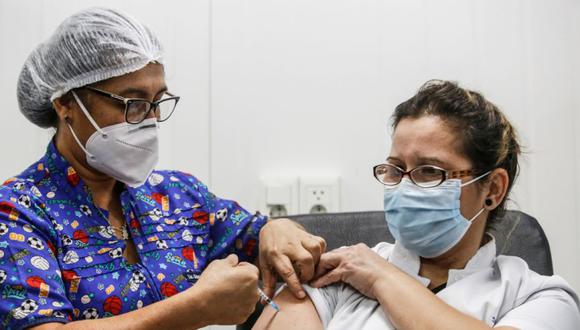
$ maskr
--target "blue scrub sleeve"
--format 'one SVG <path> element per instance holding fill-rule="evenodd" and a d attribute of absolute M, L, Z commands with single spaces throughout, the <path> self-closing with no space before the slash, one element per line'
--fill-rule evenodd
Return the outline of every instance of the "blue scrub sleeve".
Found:
<path fill-rule="evenodd" d="M 69 321 L 73 312 L 73 308 L 66 295 L 60 269 L 55 255 L 56 247 L 56 234 L 49 220 L 42 217 L 43 213 L 42 208 L 34 202 L 34 198 L 28 195 L 11 194 L 9 187 L 3 186 L 0 193 L 0 329 L 21 329 L 49 322 L 65 323 Z"/>
<path fill-rule="evenodd" d="M 267 217 L 258 212 L 254 213 L 250 213 L 242 207 L 235 201 L 219 198 L 209 191 L 207 186 L 193 176 L 181 173 L 189 177 L 181 179 L 185 182 L 190 182 L 204 202 L 203 209 L 205 213 L 200 216 L 206 216 L 209 224 L 208 262 L 225 257 L 230 254 L 236 254 L 240 261 L 254 262 L 258 255 L 259 235 L 260 230 L 267 223 Z"/>

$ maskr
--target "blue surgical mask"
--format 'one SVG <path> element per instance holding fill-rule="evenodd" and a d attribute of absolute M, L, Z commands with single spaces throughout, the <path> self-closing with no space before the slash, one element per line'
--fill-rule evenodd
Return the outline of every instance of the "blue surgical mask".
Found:
<path fill-rule="evenodd" d="M 449 250 L 461 240 L 469 228 L 473 220 L 477 218 L 486 208 L 482 208 L 471 220 L 464 219 L 460 211 L 460 202 L 461 188 L 482 178 L 491 173 L 489 172 L 463 184 L 460 179 L 450 179 L 445 181 L 438 186 L 430 188 L 421 188 L 405 177 L 400 184 L 393 188 L 385 188 L 384 199 L 384 207 L 387 224 L 391 233 L 395 239 L 407 249 L 422 257 L 429 258 L 440 256 Z"/>

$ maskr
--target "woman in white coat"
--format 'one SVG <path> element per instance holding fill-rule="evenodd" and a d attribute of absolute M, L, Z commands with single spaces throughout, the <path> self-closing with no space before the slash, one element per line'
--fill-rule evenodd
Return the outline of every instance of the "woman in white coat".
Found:
<path fill-rule="evenodd" d="M 391 150 L 385 164 L 374 166 L 374 176 L 385 186 L 384 207 L 388 227 L 396 240 L 395 244 L 381 243 L 371 249 L 364 244 L 338 249 L 322 255 L 315 278 L 307 289 L 309 299 L 297 300 L 285 290 L 275 298 L 282 311 L 276 314 L 267 307 L 254 328 L 313 329 L 486 329 L 580 329 L 580 317 L 577 295 L 560 276 L 542 276 L 530 270 L 524 260 L 511 256 L 496 256 L 495 240 L 487 231 L 504 211 L 504 205 L 517 174 L 520 149 L 515 130 L 499 109 L 478 93 L 458 87 L 455 83 L 444 81 L 430 81 L 421 87 L 417 94 L 397 107 L 393 116 L 393 133 Z"/>

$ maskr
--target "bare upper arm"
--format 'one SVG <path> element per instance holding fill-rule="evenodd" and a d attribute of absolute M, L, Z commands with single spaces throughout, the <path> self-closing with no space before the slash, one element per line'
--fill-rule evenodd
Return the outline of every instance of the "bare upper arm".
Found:
<path fill-rule="evenodd" d="M 279 295 L 275 297 L 275 301 L 280 308 L 280 312 L 276 313 L 274 309 L 266 305 L 264 310 L 255 324 L 253 328 L 257 330 L 266 329 L 293 329 L 316 330 L 323 329 L 322 322 L 319 317 L 316 309 L 310 298 L 299 299 L 293 296 L 286 287 Z"/>

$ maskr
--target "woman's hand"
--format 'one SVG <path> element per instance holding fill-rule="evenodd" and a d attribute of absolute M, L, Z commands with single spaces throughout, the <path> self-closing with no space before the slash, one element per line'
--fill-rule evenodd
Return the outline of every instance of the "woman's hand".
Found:
<path fill-rule="evenodd" d="M 310 284 L 314 287 L 319 288 L 333 283 L 340 282 L 347 283 L 366 296 L 372 299 L 378 299 L 375 293 L 379 281 L 393 266 L 363 243 L 357 245 L 336 249 L 322 255 L 317 267 L 315 278 Z"/>
<path fill-rule="evenodd" d="M 290 290 L 296 297 L 301 299 L 306 296 L 300 283 L 306 282 L 312 279 L 314 275 L 316 265 L 326 248 L 326 243 L 324 239 L 310 234 L 296 223 L 288 219 L 279 219 L 270 221 L 264 226 L 260 232 L 259 257 L 259 264 L 262 276 L 264 287 L 264 292 L 271 297 L 274 293 L 276 283 L 277 273 L 287 283 Z"/>
<path fill-rule="evenodd" d="M 254 310 L 259 298 L 258 287 L 259 272 L 258 268 L 251 264 L 246 262 L 238 262 L 238 257 L 232 253 L 227 258 L 211 262 L 203 272 L 195 285 L 189 290 L 189 294 L 195 296 L 199 295 L 204 301 L 202 311 L 197 311 L 194 313 L 202 313 L 205 321 L 209 324 L 213 324 L 230 325 L 243 323 L 251 314 Z M 192 312 L 196 310 L 192 305 L 191 307 Z"/>

